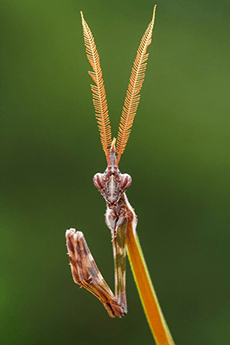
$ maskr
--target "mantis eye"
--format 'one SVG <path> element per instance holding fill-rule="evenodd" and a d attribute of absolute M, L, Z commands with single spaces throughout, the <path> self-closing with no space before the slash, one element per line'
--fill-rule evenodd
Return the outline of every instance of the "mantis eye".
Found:
<path fill-rule="evenodd" d="M 124 190 L 128 188 L 131 184 L 132 183 L 132 179 L 130 175 L 125 173 L 126 174 L 121 174 L 120 187 Z"/>
<path fill-rule="evenodd" d="M 100 173 L 96 173 L 93 178 L 93 182 L 96 187 L 101 191 L 104 187 L 104 174 Z"/>

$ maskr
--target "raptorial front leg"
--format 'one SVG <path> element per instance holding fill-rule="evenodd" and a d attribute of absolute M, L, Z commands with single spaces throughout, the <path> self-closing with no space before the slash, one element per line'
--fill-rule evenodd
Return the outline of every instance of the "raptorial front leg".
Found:
<path fill-rule="evenodd" d="M 66 237 L 66 242 L 70 263 L 72 275 L 75 282 L 89 291 L 93 294 L 102 302 L 108 313 L 112 317 L 119 317 L 123 316 L 126 312 L 124 310 L 123 305 L 120 305 L 116 297 L 112 292 L 99 270 L 85 240 L 83 233 L 72 228 L 67 230 L 65 235 Z"/>
<path fill-rule="evenodd" d="M 130 205 L 127 198 L 125 192 L 121 198 L 122 207 L 121 205 L 119 217 L 117 220 L 115 234 L 116 234 L 112 240 L 113 244 L 114 263 L 115 269 L 115 295 L 119 304 L 123 307 L 125 313 L 127 313 L 126 287 L 126 237 L 128 224 L 132 222 L 135 217 L 135 214 L 133 209 L 129 207 Z"/>
<path fill-rule="evenodd" d="M 114 258 L 115 280 L 115 295 L 119 304 L 123 309 L 124 313 L 127 314 L 127 310 L 126 287 L 126 238 L 127 222 L 125 222 L 125 223 L 119 226 L 117 230 L 116 236 L 117 237 L 113 239 L 113 252 Z"/>

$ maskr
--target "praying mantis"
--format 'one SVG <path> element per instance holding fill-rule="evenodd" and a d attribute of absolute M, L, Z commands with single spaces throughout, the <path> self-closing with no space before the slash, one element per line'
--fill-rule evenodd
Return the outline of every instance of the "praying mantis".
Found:
<path fill-rule="evenodd" d="M 83 233 L 72 228 L 66 231 L 66 241 L 72 274 L 74 281 L 95 295 L 103 304 L 111 317 L 121 317 L 127 313 L 126 289 L 126 236 L 127 228 L 131 227 L 134 234 L 136 230 L 137 217 L 132 207 L 129 202 L 125 191 L 131 185 L 132 179 L 130 175 L 121 173 L 118 166 L 121 156 L 125 149 L 129 136 L 140 98 L 140 92 L 144 79 L 148 56 L 147 49 L 151 42 L 155 16 L 155 5 L 152 19 L 147 28 L 141 40 L 133 66 L 127 92 L 121 117 L 117 139 L 112 139 L 107 103 L 99 56 L 96 47 L 93 35 L 81 12 L 83 31 L 87 57 L 93 70 L 88 72 L 95 84 L 91 86 L 93 97 L 93 102 L 101 139 L 102 146 L 107 160 L 107 167 L 104 173 L 98 173 L 94 175 L 93 182 L 105 200 L 107 207 L 105 217 L 106 223 L 111 232 L 115 267 L 115 295 L 113 294 L 99 270 L 88 247 L 85 239 Z"/>
<path fill-rule="evenodd" d="M 148 56 L 147 49 L 151 42 L 155 16 L 156 5 L 155 5 L 152 18 L 141 40 L 133 65 L 120 122 L 117 139 L 112 139 L 107 103 L 99 56 L 92 33 L 81 12 L 84 39 L 87 57 L 93 70 L 88 72 L 94 83 L 91 87 L 96 117 L 99 129 L 102 146 L 106 157 L 107 167 L 104 173 L 96 173 L 92 181 L 106 201 L 105 221 L 111 232 L 115 270 L 115 295 L 111 290 L 99 270 L 86 242 L 83 233 L 72 228 L 66 230 L 65 237 L 72 275 L 75 282 L 89 291 L 100 300 L 111 317 L 121 317 L 127 313 L 126 286 L 126 249 L 134 277 L 147 320 L 157 345 L 175 345 L 161 310 L 144 258 L 136 231 L 137 217 L 127 198 L 126 189 L 131 185 L 132 179 L 130 175 L 121 173 L 118 167 L 121 156 L 124 151 L 129 137 L 140 98 L 140 92 L 144 79 Z"/>

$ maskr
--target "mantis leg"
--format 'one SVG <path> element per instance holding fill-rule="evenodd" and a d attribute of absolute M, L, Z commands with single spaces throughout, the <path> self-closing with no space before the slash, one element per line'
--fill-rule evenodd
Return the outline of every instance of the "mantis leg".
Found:
<path fill-rule="evenodd" d="M 72 228 L 66 231 L 66 242 L 70 263 L 72 275 L 75 282 L 89 291 L 93 294 L 102 302 L 108 313 L 112 317 L 120 317 L 125 314 L 123 307 L 119 303 L 116 297 L 112 292 L 99 270 L 85 240 L 83 233 Z"/>

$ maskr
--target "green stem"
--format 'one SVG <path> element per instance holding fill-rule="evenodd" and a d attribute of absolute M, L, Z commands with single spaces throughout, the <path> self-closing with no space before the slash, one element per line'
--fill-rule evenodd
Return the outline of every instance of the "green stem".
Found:
<path fill-rule="evenodd" d="M 145 313 L 151 330 L 157 345 L 175 345 L 165 320 L 162 312 L 153 286 L 151 280 L 144 257 L 137 234 L 133 231 L 132 223 L 130 222 L 127 229 L 126 241 L 128 256 L 133 274 L 134 278 Z"/>

